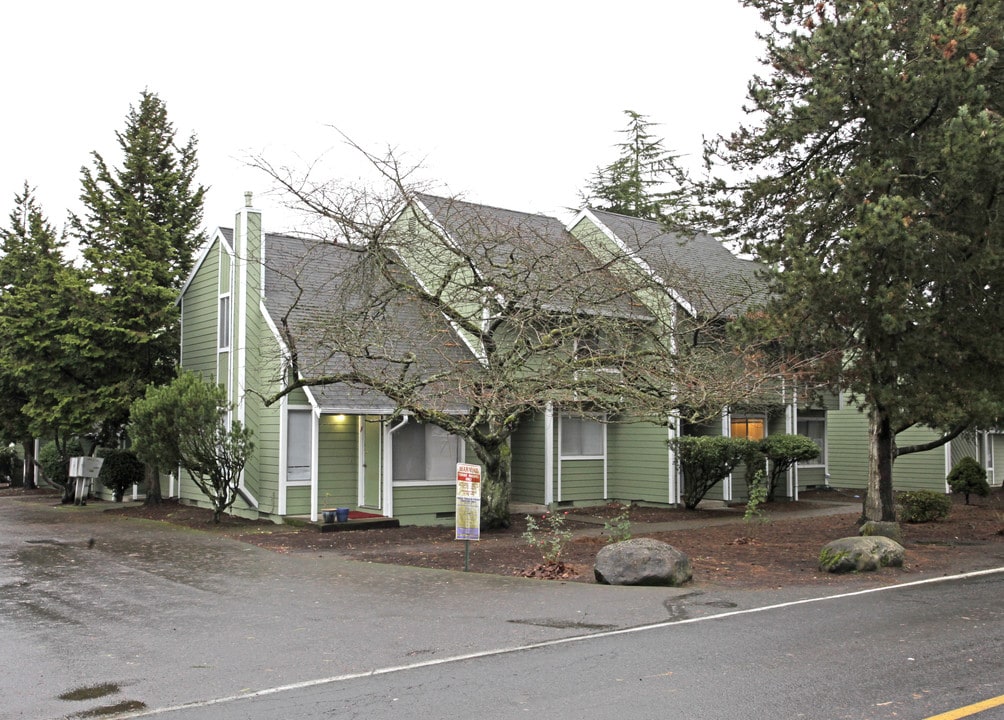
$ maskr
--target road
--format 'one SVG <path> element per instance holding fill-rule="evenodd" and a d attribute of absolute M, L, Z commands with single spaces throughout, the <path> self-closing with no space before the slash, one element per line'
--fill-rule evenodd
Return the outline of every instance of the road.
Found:
<path fill-rule="evenodd" d="M 1000 657 L 1004 640 L 1004 570 L 975 577 L 822 598 L 820 590 L 795 589 L 768 592 L 651 588 L 613 588 L 351 563 L 328 555 L 283 556 L 204 534 L 68 508 L 52 508 L 1 499 L 0 508 L 0 680 L 0 718 L 119 717 L 196 718 L 449 718 L 543 714 L 556 718 L 923 718 L 1003 694 Z M 1004 707 L 977 715 L 978 720 L 1004 716 Z"/>

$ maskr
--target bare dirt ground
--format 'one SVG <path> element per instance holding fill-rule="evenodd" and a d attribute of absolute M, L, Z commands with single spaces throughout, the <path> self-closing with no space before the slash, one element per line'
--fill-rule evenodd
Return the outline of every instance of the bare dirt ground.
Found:
<path fill-rule="evenodd" d="M 780 502 L 766 505 L 767 522 L 743 522 L 743 507 L 694 511 L 643 507 L 628 507 L 632 537 L 657 537 L 688 554 L 694 567 L 694 584 L 755 589 L 811 585 L 846 585 L 850 583 L 895 583 L 1004 565 L 1004 491 L 996 489 L 986 498 L 973 497 L 967 507 L 960 496 L 954 496 L 952 513 L 942 522 L 902 525 L 907 562 L 903 569 L 889 568 L 850 579 L 817 571 L 818 551 L 830 540 L 856 534 L 861 500 L 851 492 L 819 491 L 804 494 L 798 503 Z M 455 540 L 453 527 L 409 527 L 321 533 L 314 524 L 285 525 L 227 517 L 218 525 L 212 525 L 210 511 L 169 501 L 156 506 L 91 502 L 106 507 L 108 512 L 178 524 L 260 546 L 278 553 L 331 553 L 354 560 L 456 570 L 464 568 L 464 543 Z M 564 572 L 540 572 L 541 552 L 525 541 L 526 518 L 514 514 L 512 528 L 482 532 L 480 541 L 470 543 L 469 569 L 473 572 L 513 575 L 547 576 L 569 581 L 594 582 L 592 567 L 596 553 L 610 538 L 603 524 L 624 511 L 620 505 L 586 509 L 578 508 L 565 515 L 565 527 L 575 534 L 562 554 Z M 835 509 L 843 502 L 845 513 L 804 517 L 802 511 Z M 58 503 L 55 496 L 34 491 L 33 501 Z M 0 496 L 25 493 L 16 489 L 0 489 Z M 675 523 L 670 531 L 652 524 Z M 730 524 L 712 524 L 730 518 Z"/>

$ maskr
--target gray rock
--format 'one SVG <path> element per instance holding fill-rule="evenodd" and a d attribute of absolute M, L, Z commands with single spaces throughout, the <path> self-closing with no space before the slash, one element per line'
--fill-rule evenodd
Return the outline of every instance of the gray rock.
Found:
<path fill-rule="evenodd" d="M 614 585 L 652 585 L 679 586 L 692 579 L 692 570 L 689 556 L 666 543 L 648 538 L 636 538 L 606 545 L 597 555 L 594 567 L 594 574 L 597 582 Z"/>
<path fill-rule="evenodd" d="M 860 537 L 848 537 L 829 542 L 819 554 L 819 570 L 835 573 L 871 571 L 890 566 L 901 567 L 904 560 L 904 549 L 898 542 L 883 536 L 875 535 Z"/>
<path fill-rule="evenodd" d="M 876 521 L 868 521 L 863 523 L 859 531 L 859 535 L 864 536 L 881 536 L 886 537 L 900 543 L 902 542 L 902 534 L 900 526 L 898 522 Z"/>

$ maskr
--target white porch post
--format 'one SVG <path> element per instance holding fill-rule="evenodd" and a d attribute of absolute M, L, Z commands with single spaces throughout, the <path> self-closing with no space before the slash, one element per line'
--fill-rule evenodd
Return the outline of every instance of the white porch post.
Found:
<path fill-rule="evenodd" d="M 318 517 L 318 509 L 319 501 L 318 497 L 319 483 L 319 422 L 320 416 L 319 411 L 311 411 L 311 465 L 310 469 L 311 507 L 311 522 L 316 522 Z"/>
<path fill-rule="evenodd" d="M 678 505 L 680 501 L 680 490 L 678 479 L 678 474 L 676 464 L 676 456 L 672 443 L 667 443 L 668 463 L 668 478 L 667 497 L 669 504 Z M 667 418 L 668 424 L 668 440 L 671 441 L 679 436 L 679 418 L 671 413 Z"/>
<path fill-rule="evenodd" d="M 730 412 L 730 408 L 723 408 L 721 415 L 721 429 L 723 437 L 731 437 Z M 733 476 L 730 471 L 723 484 L 723 501 L 730 502 L 733 496 Z"/>
<path fill-rule="evenodd" d="M 548 402 L 546 406 L 544 432 L 545 432 L 544 453 L 544 501 L 545 505 L 550 506 L 554 501 L 554 470 L 553 466 L 554 456 L 554 412 L 553 403 Z"/>
<path fill-rule="evenodd" d="M 288 464 L 287 460 L 288 450 L 288 401 L 286 396 L 280 399 L 279 414 L 279 449 L 278 472 L 278 512 L 279 516 L 285 516 L 287 511 L 287 470 Z"/>

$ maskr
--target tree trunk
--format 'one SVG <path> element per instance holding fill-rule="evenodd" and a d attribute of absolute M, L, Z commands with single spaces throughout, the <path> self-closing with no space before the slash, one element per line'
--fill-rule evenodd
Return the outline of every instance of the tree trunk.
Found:
<path fill-rule="evenodd" d="M 892 474 L 895 449 L 895 438 L 888 413 L 884 408 L 873 407 L 869 413 L 869 469 L 868 486 L 864 502 L 863 519 L 875 521 L 896 521 Z"/>
<path fill-rule="evenodd" d="M 160 477 L 159 468 L 151 465 L 147 464 L 145 470 L 147 485 L 146 497 L 143 505 L 159 505 L 162 500 L 160 485 Z"/>
<path fill-rule="evenodd" d="M 511 524 L 509 508 L 511 489 L 511 450 L 506 442 L 488 447 L 475 445 L 476 454 L 484 464 L 482 483 L 481 514 L 481 529 L 506 528 Z"/>
<path fill-rule="evenodd" d="M 26 489 L 34 489 L 38 487 L 36 480 L 36 473 L 34 459 L 34 440 L 22 441 L 22 447 L 25 460 L 23 464 L 23 487 Z"/>

